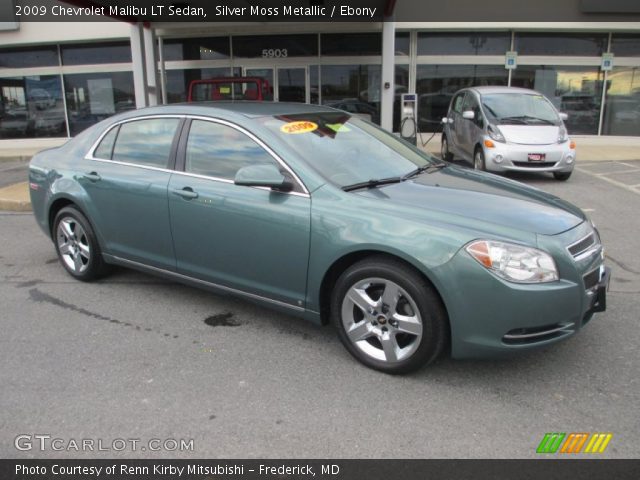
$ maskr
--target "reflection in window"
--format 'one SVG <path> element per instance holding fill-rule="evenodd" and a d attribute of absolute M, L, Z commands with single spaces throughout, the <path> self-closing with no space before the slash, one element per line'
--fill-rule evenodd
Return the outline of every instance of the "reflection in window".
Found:
<path fill-rule="evenodd" d="M 615 33 L 612 35 L 611 50 L 616 56 L 623 57 L 636 57 L 640 56 L 640 34 L 621 34 Z"/>
<path fill-rule="evenodd" d="M 186 102 L 189 86 L 192 81 L 200 80 L 233 76 L 240 76 L 241 72 L 240 68 L 233 69 L 233 74 L 231 69 L 227 67 L 219 68 L 195 69 L 173 70 L 166 70 L 167 103 L 173 103 Z"/>
<path fill-rule="evenodd" d="M 515 38 L 515 49 L 519 55 L 555 55 L 584 56 L 601 56 L 606 51 L 608 40 L 608 34 L 593 33 L 585 34 L 563 33 L 516 33 Z"/>
<path fill-rule="evenodd" d="M 479 65 L 417 65 L 416 92 L 418 96 L 418 111 L 420 131 L 425 132 L 439 131 L 442 117 L 446 116 L 453 95 L 460 89 L 473 86 L 496 85 L 508 85 L 508 73 L 503 66 Z"/>
<path fill-rule="evenodd" d="M 24 68 L 33 67 L 56 66 L 59 64 L 57 48 L 54 44 L 50 46 L 35 48 L 22 48 L 0 49 L 0 68 Z"/>
<path fill-rule="evenodd" d="M 186 151 L 185 172 L 232 180 L 240 168 L 247 166 L 267 163 L 277 166 L 276 162 L 264 149 L 243 133 L 231 127 L 211 122 L 194 120 L 190 128 Z"/>
<path fill-rule="evenodd" d="M 177 126 L 180 120 L 176 118 L 164 118 L 160 119 L 139 120 L 121 124 L 112 155 L 112 160 L 162 168 L 167 168 L 173 140 Z"/>
<path fill-rule="evenodd" d="M 211 37 L 191 39 L 168 39 L 163 41 L 163 52 L 165 61 L 192 60 L 208 60 L 225 59 L 230 57 L 230 40 L 228 36 L 223 37 Z"/>
<path fill-rule="evenodd" d="M 110 63 L 129 63 L 132 61 L 131 52 L 131 47 L 129 42 L 114 42 L 110 43 L 91 44 L 73 45 L 65 45 L 61 46 L 62 61 L 63 65 L 101 64 Z"/>
<path fill-rule="evenodd" d="M 379 65 L 323 65 L 321 69 L 322 83 L 322 104 L 343 110 L 352 109 L 358 116 L 379 124 L 381 69 Z"/>
<path fill-rule="evenodd" d="M 65 121 L 60 76 L 51 75 L 49 76 L 39 76 L 0 78 L 0 138 L 10 138 L 63 137 L 67 135 Z"/>
<path fill-rule="evenodd" d="M 371 55 L 369 56 L 381 55 L 382 43 L 382 38 L 381 33 L 341 33 L 337 34 L 321 34 L 321 47 L 322 55 L 340 56 L 344 56 Z"/>
<path fill-rule="evenodd" d="M 418 33 L 418 55 L 504 55 L 509 50 L 511 41 L 511 35 L 507 32 L 467 33 L 450 32 L 440 33 L 429 33 Z"/>
<path fill-rule="evenodd" d="M 395 39 L 395 56 L 409 56 L 410 52 L 410 32 L 396 32 Z"/>
<path fill-rule="evenodd" d="M 72 136 L 92 125 L 114 114 L 135 109 L 135 99 L 133 83 L 133 76 L 131 72 L 116 72 L 109 73 L 73 74 L 64 76 L 65 90 L 69 124 Z"/>
<path fill-rule="evenodd" d="M 608 79 L 602 133 L 606 135 L 640 135 L 640 67 L 615 67 L 609 74 Z"/>
<path fill-rule="evenodd" d="M 570 134 L 597 134 L 603 85 L 603 74 L 598 67 L 550 66 L 546 65 L 538 66 L 521 65 L 513 72 L 512 81 L 512 86 L 528 88 L 538 91 L 547 97 L 558 110 L 568 114 L 569 118 L 565 123 Z"/>
<path fill-rule="evenodd" d="M 104 136 L 99 145 L 95 150 L 93 156 L 100 159 L 106 159 L 110 160 L 112 157 L 113 149 L 119 128 L 119 125 L 113 128 Z"/>

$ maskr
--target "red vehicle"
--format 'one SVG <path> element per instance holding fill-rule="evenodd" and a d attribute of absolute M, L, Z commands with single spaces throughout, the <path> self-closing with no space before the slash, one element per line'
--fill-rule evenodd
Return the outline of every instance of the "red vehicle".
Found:
<path fill-rule="evenodd" d="M 222 77 L 202 80 L 194 80 L 189 85 L 188 98 L 188 102 L 211 101 L 242 100 L 263 101 L 269 101 L 273 99 L 273 91 L 266 79 L 258 77 Z"/>

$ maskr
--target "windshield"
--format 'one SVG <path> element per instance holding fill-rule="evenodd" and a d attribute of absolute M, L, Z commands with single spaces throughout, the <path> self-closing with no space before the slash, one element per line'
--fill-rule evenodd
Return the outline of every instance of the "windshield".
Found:
<path fill-rule="evenodd" d="M 538 94 L 516 93 L 496 93 L 482 95 L 482 105 L 491 123 L 506 125 L 560 125 L 560 119 L 555 109 L 549 101 L 542 95 Z"/>
<path fill-rule="evenodd" d="M 263 125 L 282 139 L 325 178 L 339 187 L 344 187 L 362 182 L 400 177 L 410 174 L 420 167 L 441 163 L 437 159 L 400 140 L 393 135 L 367 122 L 345 113 L 337 112 L 325 112 L 265 117 L 258 119 Z"/>

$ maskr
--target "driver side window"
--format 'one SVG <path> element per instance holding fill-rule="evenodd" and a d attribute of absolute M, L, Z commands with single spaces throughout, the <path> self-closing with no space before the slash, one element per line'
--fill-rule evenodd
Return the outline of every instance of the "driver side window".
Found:
<path fill-rule="evenodd" d="M 462 112 L 462 108 L 463 102 L 465 95 L 464 93 L 459 93 L 455 98 L 453 102 L 453 111 L 457 113 L 461 113 Z"/>
<path fill-rule="evenodd" d="M 470 110 L 474 112 L 474 116 L 473 123 L 477 125 L 479 128 L 483 128 L 484 122 L 482 113 L 478 102 L 473 94 L 469 93 L 466 97 L 463 108 L 463 111 Z"/>

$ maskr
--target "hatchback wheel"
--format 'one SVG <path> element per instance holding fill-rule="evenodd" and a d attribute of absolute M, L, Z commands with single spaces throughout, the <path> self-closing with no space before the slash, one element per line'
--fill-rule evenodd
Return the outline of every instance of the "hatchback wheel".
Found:
<path fill-rule="evenodd" d="M 442 351 L 445 345 L 447 317 L 440 300 L 433 288 L 414 270 L 400 262 L 382 257 L 373 257 L 355 264 L 344 272 L 337 281 L 332 295 L 331 310 L 332 319 L 341 340 L 351 354 L 367 366 L 382 371 L 395 374 L 408 372 L 432 362 Z"/>
<path fill-rule="evenodd" d="M 441 149 L 441 156 L 442 160 L 449 162 L 453 160 L 453 155 L 450 151 L 448 145 L 448 141 L 445 135 L 442 136 Z"/>
<path fill-rule="evenodd" d="M 484 171 L 486 170 L 486 167 L 484 153 L 482 149 L 483 148 L 477 148 L 474 155 L 474 169 Z"/>
<path fill-rule="evenodd" d="M 569 179 L 572 173 L 572 171 L 568 171 L 570 172 L 553 172 L 554 178 L 557 180 L 561 181 L 565 181 Z"/>
<path fill-rule="evenodd" d="M 77 279 L 84 281 L 88 281 L 98 278 L 106 273 L 107 267 L 103 260 L 98 243 L 91 225 L 84 215 L 77 209 L 73 207 L 65 207 L 56 215 L 54 223 L 55 241 L 56 250 L 61 263 L 70 274 Z"/>

